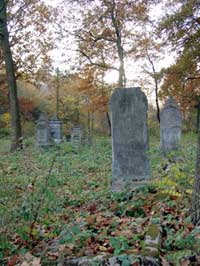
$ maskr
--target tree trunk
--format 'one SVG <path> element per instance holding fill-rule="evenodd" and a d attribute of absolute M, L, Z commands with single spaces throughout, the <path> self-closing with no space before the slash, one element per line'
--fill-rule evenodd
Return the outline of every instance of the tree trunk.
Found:
<path fill-rule="evenodd" d="M 87 119 L 88 117 L 87 122 L 88 126 L 87 124 L 88 129 L 88 133 L 92 132 L 91 131 L 90 121 L 91 122 L 90 116 L 90 112 L 88 110 L 88 115 Z"/>
<path fill-rule="evenodd" d="M 57 74 L 56 81 L 56 118 L 59 119 L 59 93 L 60 81 L 59 72 L 59 68 L 57 68 L 56 71 L 56 76 Z"/>
<path fill-rule="evenodd" d="M 11 119 L 11 151 L 13 151 L 17 149 L 18 148 L 22 148 L 22 138 L 21 129 L 20 118 L 19 105 L 17 95 L 17 88 L 15 75 L 14 71 L 14 67 L 11 50 L 10 49 L 9 36 L 7 26 L 6 5 L 6 4 L 5 0 L 1 0 L 0 5 L 0 42 L 5 62 L 6 71 L 8 88 L 9 92 L 9 100 Z"/>
<path fill-rule="evenodd" d="M 111 124 L 110 117 L 108 112 L 106 112 L 107 119 L 109 128 L 109 136 L 111 136 Z"/>
<path fill-rule="evenodd" d="M 118 24 L 116 17 L 115 10 L 115 2 L 114 0 L 112 1 L 111 12 L 111 18 L 113 26 L 115 30 L 116 38 L 117 50 L 120 64 L 119 71 L 119 75 L 118 86 L 122 88 L 126 87 L 126 78 L 124 64 L 124 50 L 123 50 L 121 34 L 120 27 Z"/>
<path fill-rule="evenodd" d="M 196 127 L 196 133 L 198 133 L 198 130 L 200 126 L 200 102 L 199 102 L 196 107 L 197 107 L 197 114 Z"/>
<path fill-rule="evenodd" d="M 91 132 L 94 132 L 94 113 L 92 113 L 91 116 Z"/>
<path fill-rule="evenodd" d="M 157 114 L 157 119 L 160 124 L 160 109 L 158 99 L 158 81 L 156 77 L 155 78 L 154 80 L 155 84 L 155 92 L 156 100 Z"/>
<path fill-rule="evenodd" d="M 160 109 L 158 99 L 158 79 L 157 75 L 153 61 L 150 56 L 148 50 L 147 46 L 146 49 L 146 54 L 150 64 L 151 64 L 151 66 L 153 73 L 153 78 L 155 85 L 155 91 L 156 101 L 157 117 L 159 123 L 160 125 Z"/>
<path fill-rule="evenodd" d="M 196 162 L 195 181 L 193 191 L 192 199 L 191 216 L 193 224 L 198 225 L 200 224 L 200 126 L 199 126 L 200 124 L 198 120 L 197 143 L 197 153 Z M 198 112 L 197 110 L 198 114 L 200 110 L 200 102 L 198 105 Z M 199 115 L 198 118 L 200 118 Z"/>

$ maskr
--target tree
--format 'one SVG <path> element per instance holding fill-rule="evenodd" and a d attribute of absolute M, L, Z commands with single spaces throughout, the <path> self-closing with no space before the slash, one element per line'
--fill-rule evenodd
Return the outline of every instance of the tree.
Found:
<path fill-rule="evenodd" d="M 59 16 L 57 16 L 58 12 L 57 8 L 48 5 L 42 0 L 8 0 L 7 3 L 7 22 L 9 35 L 10 45 L 12 52 L 15 70 L 16 70 L 16 78 L 22 77 L 30 80 L 30 78 L 37 74 L 38 69 L 42 67 L 45 69 L 51 70 L 52 66 L 51 58 L 48 52 L 54 48 L 55 48 L 55 41 L 57 37 L 56 33 L 57 29 L 57 23 L 60 24 Z M 0 54 L 0 66 L 3 70 L 3 59 Z"/>
<path fill-rule="evenodd" d="M 166 85 L 168 82 L 168 86 L 170 90 L 175 92 L 175 86 L 169 86 L 169 82 L 170 83 L 177 86 L 176 91 L 179 92 L 179 96 L 186 93 L 188 88 L 188 94 L 197 94 L 196 86 L 195 83 L 199 83 L 200 77 L 199 61 L 200 57 L 200 19 L 199 12 L 200 4 L 198 0 L 185 1 L 177 0 L 173 0 L 168 4 L 169 12 L 162 20 L 159 27 L 160 31 L 166 39 L 178 53 L 177 59 L 175 64 L 167 70 Z M 166 89 L 166 86 L 162 87 Z"/>
<path fill-rule="evenodd" d="M 135 50 L 135 40 L 137 37 L 136 33 L 140 30 L 142 22 L 147 18 L 148 8 L 146 1 L 120 0 L 102 0 L 97 2 L 84 0 L 85 8 L 83 15 L 84 16 L 81 27 L 76 33 L 79 45 L 79 51 L 82 56 L 90 65 L 94 65 L 98 68 L 105 69 L 105 70 L 114 69 L 119 72 L 118 85 L 120 87 L 126 87 L 125 61 L 126 57 L 131 55 Z"/>
<path fill-rule="evenodd" d="M 169 12 L 162 20 L 159 27 L 161 32 L 167 39 L 167 41 L 171 43 L 173 47 L 177 49 L 181 52 L 183 51 L 183 48 L 188 51 L 192 52 L 193 56 L 198 61 L 200 57 L 200 15 L 199 17 L 200 2 L 197 0 L 193 0 L 189 1 L 185 0 L 173 0 L 168 3 Z"/>
<path fill-rule="evenodd" d="M 185 116 L 188 112 L 192 111 L 197 103 L 197 96 L 200 95 L 199 92 L 200 79 L 197 78 L 198 73 L 197 72 L 198 67 L 195 59 L 193 59 L 191 54 L 188 50 L 184 50 L 181 55 L 177 58 L 175 63 L 168 68 L 164 70 L 164 80 L 163 84 L 161 88 L 160 97 L 164 98 L 169 95 L 173 96 L 179 104 Z"/>
<path fill-rule="evenodd" d="M 8 90 L 7 91 L 6 78 L 6 73 L 2 72 L 1 74 L 0 72 L 0 113 L 4 113 L 4 112 L 8 111 L 9 107 Z"/>
<path fill-rule="evenodd" d="M 192 200 L 192 204 L 191 211 L 190 209 L 193 224 L 198 225 L 200 224 L 200 121 L 199 122 L 198 120 L 197 138 L 197 149 L 196 164 L 195 179 L 193 191 Z M 198 108 L 199 110 L 200 109 L 200 99 L 198 98 L 199 101 Z M 200 120 L 200 116 L 198 116 L 198 119 Z M 200 110 L 199 111 L 198 109 L 198 113 L 200 112 Z"/>
<path fill-rule="evenodd" d="M 47 5 L 44 1 L 38 0 L 11 0 L 9 1 L 2 1 L 1 5 L 2 7 L 1 15 L 2 19 L 0 23 L 2 24 L 1 31 L 2 31 L 1 40 L 2 53 L 0 53 L 0 68 L 3 72 L 6 65 L 7 70 L 6 71 L 9 76 L 9 104 L 12 115 L 12 128 L 15 129 L 15 141 L 13 138 L 12 150 L 18 145 L 16 139 L 20 138 L 21 132 L 18 112 L 19 106 L 18 107 L 17 97 L 16 78 L 21 78 L 31 80 L 33 81 L 33 77 L 39 74 L 43 68 L 46 73 L 50 71 L 51 67 L 51 60 L 48 52 L 55 47 L 54 43 L 54 39 L 56 24 L 59 20 L 57 13 L 57 9 Z M 8 47 L 8 42 L 6 45 L 6 40 L 9 36 L 9 49 L 12 50 L 12 54 L 6 50 Z M 8 59 L 9 63 L 4 64 L 4 59 Z M 12 92 L 11 89 L 11 74 L 12 76 Z M 6 14 L 3 13 L 5 4 Z M 12 60 L 8 58 L 10 53 Z M 11 68 L 11 60 L 12 62 L 12 71 Z M 54 27 L 50 26 L 54 23 Z M 15 75 L 11 73 L 15 71 Z M 7 68 L 9 64 L 10 69 Z"/>
<path fill-rule="evenodd" d="M 21 127 L 20 120 L 19 105 L 17 95 L 17 87 L 14 68 L 14 65 L 10 48 L 9 37 L 7 26 L 7 21 L 6 6 L 7 4 L 5 0 L 0 1 L 0 41 L 3 54 L 5 62 L 6 71 L 9 94 L 10 112 L 11 116 L 11 127 L 12 131 L 11 150 L 12 151 L 22 147 L 22 140 Z"/>
<path fill-rule="evenodd" d="M 155 101 L 156 103 L 157 119 L 160 124 L 160 117 L 159 96 L 159 87 L 160 83 L 162 80 L 162 70 L 158 71 L 157 71 L 156 67 L 156 63 L 161 59 L 161 54 L 163 53 L 162 46 L 161 42 L 160 42 L 152 36 L 154 35 L 153 34 L 151 29 L 151 35 L 150 37 L 150 33 L 145 32 L 138 41 L 138 46 L 136 58 L 143 59 L 142 65 L 143 73 L 149 78 L 150 76 L 150 85 L 153 85 L 153 86 L 155 94 Z M 153 84 L 152 83 L 151 81 L 153 81 Z M 146 65 L 145 63 L 146 60 Z"/>
<path fill-rule="evenodd" d="M 90 121 L 92 125 L 92 121 L 91 117 L 93 117 L 95 113 L 96 114 L 106 115 L 108 127 L 109 127 L 109 135 L 111 132 L 111 124 L 108 109 L 108 104 L 113 87 L 105 83 L 104 78 L 104 71 L 99 69 L 99 70 L 95 72 L 91 67 L 84 69 L 84 71 L 81 75 L 82 81 L 80 85 L 79 90 L 81 94 L 86 100 L 84 103 L 83 108 L 88 114 L 88 129 L 92 128 L 92 126 L 90 126 Z M 93 66 L 94 68 L 95 70 L 95 66 Z"/>
<path fill-rule="evenodd" d="M 171 69 L 172 71 L 174 67 L 177 71 L 178 68 L 177 74 L 180 70 L 180 75 L 174 79 L 178 81 L 179 87 L 181 83 L 180 80 L 183 76 L 182 88 L 181 93 L 185 89 L 185 85 L 189 86 L 192 92 L 195 92 L 195 86 L 190 82 L 195 80 L 199 82 L 199 70 L 200 48 L 200 18 L 199 14 L 200 6 L 200 2 L 197 0 L 186 1 L 178 0 L 174 0 L 170 6 L 176 11 L 166 16 L 160 26 L 162 32 L 168 37 L 168 41 L 171 41 L 171 44 L 177 49 L 179 49 L 179 57 L 175 65 Z M 192 222 L 195 224 L 200 224 L 200 197 L 199 199 L 200 191 L 200 128 L 198 127 L 197 157 L 196 162 L 196 167 L 195 180 L 193 192 L 191 212 Z M 197 96 L 199 93 L 197 90 Z M 189 61 L 188 63 L 187 58 Z"/>
<path fill-rule="evenodd" d="M 200 76 L 199 62 L 200 56 L 200 21 L 199 12 L 200 4 L 198 0 L 185 1 L 174 0 L 167 4 L 169 11 L 167 15 L 162 20 L 159 26 L 159 30 L 167 41 L 177 52 L 176 62 L 165 71 L 166 74 L 161 94 L 164 97 L 169 94 L 173 95 L 180 104 L 181 108 L 186 112 L 193 109 L 197 103 L 196 100 L 199 94 Z"/>

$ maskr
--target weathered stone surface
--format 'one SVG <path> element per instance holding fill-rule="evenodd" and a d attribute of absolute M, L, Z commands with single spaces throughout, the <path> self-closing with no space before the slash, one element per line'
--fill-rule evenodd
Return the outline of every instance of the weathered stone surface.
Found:
<path fill-rule="evenodd" d="M 71 131 L 71 143 L 75 145 L 75 146 L 79 146 L 81 144 L 83 136 L 83 131 L 79 125 L 75 126 L 74 126 Z"/>
<path fill-rule="evenodd" d="M 146 233 L 145 238 L 145 247 L 143 253 L 143 255 L 148 254 L 146 255 L 153 256 L 157 256 L 159 255 L 160 243 L 160 229 L 159 225 L 155 224 L 150 224 Z"/>
<path fill-rule="evenodd" d="M 46 148 L 44 147 L 49 147 L 51 144 L 51 139 L 50 128 L 48 122 L 48 120 L 45 114 L 43 113 L 42 113 L 39 118 L 39 119 L 37 123 L 36 130 L 36 146 Z"/>
<path fill-rule="evenodd" d="M 49 120 L 49 124 L 51 132 L 52 139 L 53 139 L 55 143 L 59 143 L 58 144 L 62 142 L 62 121 L 60 121 L 60 120 L 56 118 L 54 119 Z"/>
<path fill-rule="evenodd" d="M 124 261 L 120 258 L 123 256 L 119 256 L 109 257 L 105 255 L 100 255 L 93 258 L 88 258 L 86 257 L 74 259 L 64 260 L 62 264 L 59 265 L 62 266 L 92 266 L 96 265 L 101 266 L 119 266 L 124 265 L 123 262 Z M 133 256 L 129 255 L 131 256 L 126 256 L 129 261 L 131 266 L 131 261 L 134 261 L 134 259 L 138 259 L 138 260 L 141 266 L 160 266 L 159 259 L 147 256 Z"/>
<path fill-rule="evenodd" d="M 147 120 L 147 113 L 148 105 L 146 96 L 139 87 L 134 88 L 116 89 L 113 94 L 110 101 L 112 131 L 112 173 L 113 177 L 111 190 L 115 191 L 119 191 L 127 187 L 133 188 L 145 184 L 148 180 L 150 176 L 150 168 L 148 154 L 148 143 Z"/>
<path fill-rule="evenodd" d="M 160 117 L 160 135 L 161 149 L 164 154 L 165 154 L 171 151 L 178 149 L 179 145 L 180 145 L 181 135 L 182 116 L 175 102 L 171 96 L 166 102 L 161 112 Z"/>

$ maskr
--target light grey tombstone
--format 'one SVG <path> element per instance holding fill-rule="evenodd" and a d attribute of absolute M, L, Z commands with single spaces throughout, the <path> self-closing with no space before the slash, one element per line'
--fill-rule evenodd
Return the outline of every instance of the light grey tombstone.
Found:
<path fill-rule="evenodd" d="M 58 144 L 62 142 L 62 121 L 58 120 L 60 119 L 55 118 L 50 120 L 49 119 L 49 124 L 52 138 L 54 142 Z"/>
<path fill-rule="evenodd" d="M 115 89 L 110 101 L 111 116 L 112 134 L 112 180 L 111 191 L 120 191 L 125 188 L 134 188 L 146 184 L 150 176 L 150 167 L 148 155 L 148 147 L 149 149 L 148 141 L 147 118 L 147 113 L 148 105 L 146 96 L 139 87 L 135 87 L 131 88 Z"/>
<path fill-rule="evenodd" d="M 39 118 L 39 119 L 37 123 L 36 130 L 36 146 L 46 148 L 44 147 L 49 147 L 51 144 L 51 139 L 50 128 L 48 122 L 48 120 L 45 114 L 43 113 L 42 113 Z"/>
<path fill-rule="evenodd" d="M 78 145 L 79 147 L 82 141 L 83 136 L 83 132 L 80 126 L 78 125 L 76 126 L 74 126 L 71 131 L 71 143 L 75 146 L 77 147 Z"/>
<path fill-rule="evenodd" d="M 162 152 L 165 154 L 178 149 L 180 145 L 181 136 L 182 116 L 180 111 L 176 103 L 172 97 L 169 97 L 164 106 L 161 112 L 160 117 L 160 142 Z"/>

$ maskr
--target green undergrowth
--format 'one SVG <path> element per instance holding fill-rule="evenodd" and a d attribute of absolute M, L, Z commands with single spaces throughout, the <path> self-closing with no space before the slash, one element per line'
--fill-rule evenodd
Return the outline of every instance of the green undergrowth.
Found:
<path fill-rule="evenodd" d="M 152 177 L 148 186 L 135 190 L 118 193 L 111 193 L 109 189 L 111 178 L 111 144 L 110 139 L 103 137 L 97 137 L 92 146 L 73 147 L 70 143 L 63 143 L 48 150 L 39 150 L 35 148 L 32 139 L 26 140 L 24 150 L 13 153 L 8 153 L 8 141 L 1 139 L 0 152 L 1 159 L 0 164 L 0 265 L 16 265 L 26 259 L 27 254 L 40 259 L 41 265 L 53 265 L 49 261 L 55 265 L 62 258 L 86 256 L 93 256 L 103 253 L 110 255 L 140 255 L 149 253 L 145 240 L 148 233 L 154 238 L 160 230 L 159 246 L 153 250 L 158 257 L 175 265 L 180 265 L 190 257 L 198 255 L 199 250 L 200 230 L 192 226 L 188 212 L 190 203 L 194 173 L 196 146 L 196 135 L 185 135 L 180 151 L 174 152 L 164 158 L 159 149 L 159 143 L 157 139 L 151 139 L 150 152 Z"/>

